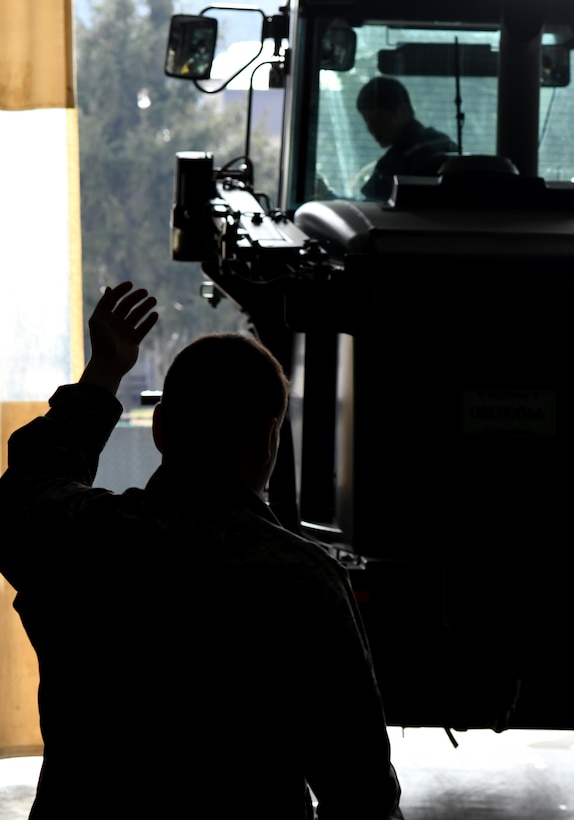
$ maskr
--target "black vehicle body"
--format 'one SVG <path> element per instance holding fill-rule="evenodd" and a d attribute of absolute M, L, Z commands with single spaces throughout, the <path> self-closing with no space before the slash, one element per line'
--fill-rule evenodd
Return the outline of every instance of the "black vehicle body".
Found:
<path fill-rule="evenodd" d="M 233 300 L 248 314 L 256 331 L 281 359 L 293 382 L 290 414 L 268 500 L 284 524 L 316 537 L 348 564 L 369 634 L 390 725 L 465 728 L 574 728 L 573 674 L 568 654 L 574 625 L 571 566 L 574 441 L 574 321 L 574 184 L 540 175 L 541 66 L 548 47 L 560 54 L 560 70 L 550 88 L 568 89 L 574 6 L 565 0 L 520 2 L 499 0 L 301 1 L 262 18 L 262 38 L 275 40 L 273 67 L 285 87 L 279 208 L 256 193 L 251 157 L 218 169 L 213 145 L 177 154 L 172 229 L 173 259 L 199 261 L 215 292 Z M 379 67 L 391 74 L 401 47 L 404 76 L 417 73 L 417 48 L 435 63 L 432 76 L 451 75 L 453 98 L 462 75 L 458 45 L 465 33 L 491 32 L 498 42 L 495 54 L 478 45 L 466 73 L 492 77 L 496 111 L 491 151 L 449 157 L 439 178 L 399 178 L 391 202 L 368 202 L 350 194 L 323 199 L 316 193 L 323 139 L 321 71 L 353 71 L 353 36 L 342 35 L 343 60 L 333 68 L 326 55 L 325 31 L 339 28 L 359 34 L 376 19 L 392 30 L 452 34 L 436 46 L 406 39 L 379 59 Z M 455 106 L 459 127 L 472 108 L 473 98 Z M 206 17 L 225 7 L 210 6 L 197 14 Z M 437 67 L 447 54 L 450 68 Z"/>

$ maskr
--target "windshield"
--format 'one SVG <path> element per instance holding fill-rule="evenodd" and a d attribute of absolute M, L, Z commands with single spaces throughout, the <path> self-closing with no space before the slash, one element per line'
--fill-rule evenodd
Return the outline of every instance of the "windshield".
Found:
<path fill-rule="evenodd" d="M 320 69 L 317 106 L 318 113 L 316 151 L 308 151 L 307 193 L 317 199 L 335 197 L 354 199 L 376 198 L 365 193 L 365 187 L 379 158 L 390 150 L 383 124 L 377 125 L 356 108 L 360 91 L 370 79 L 383 74 L 399 81 L 408 93 L 414 117 L 435 140 L 445 156 L 458 153 L 491 155 L 496 153 L 498 91 L 497 66 L 500 31 L 408 29 L 372 23 L 354 27 L 356 46 L 354 65 L 347 71 Z M 574 93 L 569 80 L 570 52 L 562 50 L 569 62 L 553 65 L 556 36 L 545 33 L 543 43 L 544 70 L 553 72 L 553 85 L 546 85 L 542 75 L 540 94 L 538 175 L 548 180 L 570 180 L 574 175 L 574 143 L 571 138 L 571 115 Z M 424 132 L 420 131 L 404 148 L 414 151 Z M 426 175 L 425 167 L 413 165 L 415 175 Z M 442 144 L 437 143 L 436 133 L 441 135 Z"/>

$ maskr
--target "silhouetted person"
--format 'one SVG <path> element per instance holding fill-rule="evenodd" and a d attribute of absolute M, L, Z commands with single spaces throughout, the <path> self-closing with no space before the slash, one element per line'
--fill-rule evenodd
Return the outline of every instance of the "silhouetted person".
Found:
<path fill-rule="evenodd" d="M 418 176 L 436 176 L 449 154 L 458 153 L 458 146 L 447 135 L 431 127 L 425 126 L 417 120 L 406 88 L 397 79 L 378 75 L 363 86 L 357 97 L 357 107 L 370 133 L 381 146 L 387 150 L 377 163 L 371 177 L 360 190 L 367 199 L 389 199 L 393 191 L 393 176 L 407 175 Z"/>
<path fill-rule="evenodd" d="M 282 528 L 261 495 L 273 470 L 288 399 L 289 382 L 276 358 L 252 336 L 219 334 L 201 337 L 178 353 L 166 374 L 161 401 L 153 412 L 153 436 L 163 461 L 144 488 L 131 488 L 120 494 L 93 487 L 99 456 L 123 410 L 115 395 L 121 380 L 137 361 L 140 343 L 156 322 L 155 298 L 125 282 L 105 291 L 90 319 L 91 357 L 78 383 L 59 387 L 51 398 L 49 412 L 16 431 L 9 440 L 9 467 L 0 480 L 0 497 L 6 537 L 0 551 L 0 570 L 17 591 L 14 605 L 37 653 L 40 673 L 39 709 L 45 756 L 31 819 L 42 820 L 213 818 L 217 820 L 300 820 L 310 817 L 309 785 L 318 799 L 320 820 L 379 820 L 402 817 L 398 804 L 400 789 L 391 763 L 385 716 L 367 642 L 346 571 L 323 546 Z"/>
<path fill-rule="evenodd" d="M 195 44 L 195 49 L 182 66 L 180 73 L 183 75 L 190 74 L 197 79 L 208 79 L 211 59 L 211 55 L 204 40 L 200 40 Z"/>

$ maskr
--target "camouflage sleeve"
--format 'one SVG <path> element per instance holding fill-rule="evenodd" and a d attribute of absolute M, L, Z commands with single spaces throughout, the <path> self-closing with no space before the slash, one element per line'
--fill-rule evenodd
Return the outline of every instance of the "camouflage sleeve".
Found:
<path fill-rule="evenodd" d="M 54 478 L 66 477 L 90 485 L 97 471 L 99 456 L 120 416 L 122 408 L 116 397 L 95 385 L 76 384 L 60 387 L 49 401 L 50 408 L 46 415 L 38 418 L 14 432 L 8 441 L 8 469 L 5 475 L 15 481 L 18 477 L 40 475 L 48 481 Z"/>
<path fill-rule="evenodd" d="M 0 571 L 17 590 L 49 559 L 50 552 L 42 548 L 46 542 L 53 543 L 61 529 L 63 508 L 68 518 L 74 517 L 99 492 L 90 488 L 97 470 L 99 455 L 119 418 L 122 408 L 114 395 L 94 385 L 79 384 L 60 387 L 51 398 L 49 411 L 14 432 L 8 441 L 8 468 L 0 478 L 0 502 L 6 531 L 17 533 L 18 537 L 6 539 L 0 551 Z"/>

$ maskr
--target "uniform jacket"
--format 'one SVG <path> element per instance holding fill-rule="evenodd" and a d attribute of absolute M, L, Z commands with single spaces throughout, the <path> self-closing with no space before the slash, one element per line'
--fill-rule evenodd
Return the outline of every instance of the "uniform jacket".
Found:
<path fill-rule="evenodd" d="M 361 189 L 364 196 L 370 199 L 388 200 L 393 191 L 393 176 L 409 175 L 414 176 L 436 176 L 449 154 L 458 153 L 458 147 L 447 135 L 431 127 L 425 127 L 416 119 L 406 125 L 395 142 L 378 161 L 372 175 Z"/>
<path fill-rule="evenodd" d="M 346 571 L 322 546 L 283 529 L 260 497 L 242 486 L 205 486 L 200 476 L 171 474 L 161 466 L 144 488 L 130 488 L 120 495 L 93 486 L 99 456 L 122 410 L 115 397 L 95 385 L 64 385 L 52 396 L 48 413 L 15 432 L 9 441 L 9 467 L 0 480 L 0 500 L 5 530 L 15 534 L 0 546 L 0 570 L 17 591 L 14 604 L 38 657 L 40 673 L 39 710 L 46 753 L 32 819 L 187 818 L 301 820 L 308 816 L 307 784 L 320 800 L 320 820 L 383 820 L 392 815 L 400 791 L 390 760 L 384 713 L 369 651 Z"/>

